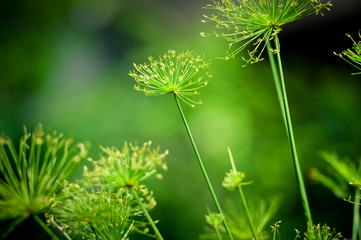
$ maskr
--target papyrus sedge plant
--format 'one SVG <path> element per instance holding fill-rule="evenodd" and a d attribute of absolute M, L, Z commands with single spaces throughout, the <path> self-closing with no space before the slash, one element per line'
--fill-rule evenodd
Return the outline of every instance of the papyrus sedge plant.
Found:
<path fill-rule="evenodd" d="M 232 168 L 226 175 L 222 183 L 222 186 L 231 191 L 237 190 L 239 194 L 240 204 L 243 210 L 241 214 L 233 204 L 226 214 L 232 234 L 237 239 L 264 239 L 263 231 L 268 223 L 273 218 L 279 207 L 280 200 L 278 197 L 272 198 L 267 201 L 262 199 L 251 202 L 250 208 L 243 191 L 243 186 L 251 184 L 253 181 L 244 181 L 245 177 L 245 173 L 238 171 L 235 164 L 230 148 L 228 148 L 229 157 Z M 211 213 L 206 216 L 207 223 L 211 225 L 214 228 L 216 235 L 210 233 L 202 235 L 202 239 L 216 239 L 221 240 L 224 229 L 218 223 L 219 214 Z M 273 239 L 276 240 L 276 235 L 273 235 Z M 273 231 L 278 231 L 276 227 Z"/>
<path fill-rule="evenodd" d="M 160 178 L 159 168 L 166 170 L 166 166 L 164 159 L 169 151 L 161 152 L 159 148 L 152 148 L 151 142 L 147 142 L 140 146 L 130 143 L 125 143 L 121 151 L 115 147 L 109 148 L 102 148 L 103 154 L 98 160 L 90 160 L 92 164 L 91 169 L 85 166 L 82 178 L 75 183 L 68 183 L 64 189 L 64 193 L 68 198 L 64 201 L 58 201 L 53 204 L 51 212 L 48 215 L 49 223 L 55 225 L 69 240 L 72 237 L 80 237 L 88 239 L 101 240 L 117 240 L 128 239 L 129 235 L 135 232 L 148 236 L 163 239 L 148 211 L 155 207 L 156 203 L 152 193 L 143 182 L 153 176 Z M 149 225 L 153 228 L 155 235 L 149 232 Z M 142 221 L 145 217 L 149 223 Z"/>
<path fill-rule="evenodd" d="M 17 149 L 10 138 L 3 134 L 0 137 L 0 171 L 1 175 L 0 182 L 0 220 L 9 222 L 1 232 L 1 238 L 5 237 L 27 218 L 32 216 L 44 229 L 48 233 L 55 239 L 57 238 L 41 219 L 38 215 L 47 211 L 49 206 L 57 199 L 61 198 L 61 189 L 63 183 L 83 158 L 87 156 L 88 145 L 80 143 L 74 144 L 72 138 L 64 138 L 62 134 L 55 133 L 47 134 L 43 131 L 42 125 L 39 124 L 32 133 L 28 133 L 26 127 L 24 127 L 24 134 L 21 138 Z"/>
<path fill-rule="evenodd" d="M 352 240 L 356 240 L 360 230 L 360 206 L 361 174 L 361 165 L 359 160 L 358 165 L 348 160 L 341 159 L 334 153 L 322 152 L 321 156 L 329 166 L 329 172 L 331 176 L 322 173 L 316 169 L 312 169 L 310 174 L 311 178 L 319 182 L 332 191 L 336 196 L 344 199 L 354 204 L 352 232 Z M 355 200 L 351 201 L 351 194 L 354 195 L 354 199 Z"/>
<path fill-rule="evenodd" d="M 249 57 L 243 59 L 248 63 L 255 63 L 263 59 L 261 54 L 267 49 L 269 59 L 274 79 L 288 138 L 290 145 L 293 162 L 305 214 L 308 229 L 312 229 L 313 223 L 301 169 L 297 154 L 286 91 L 280 51 L 280 43 L 278 35 L 281 30 L 283 25 L 303 18 L 312 14 L 318 14 L 324 9 L 328 9 L 331 5 L 330 1 L 312 0 L 222 0 L 218 1 L 212 0 L 212 4 L 207 5 L 205 8 L 216 12 L 212 16 L 205 15 L 204 22 L 212 22 L 216 25 L 213 33 L 200 33 L 204 36 L 210 36 L 223 37 L 229 43 L 230 49 L 236 45 L 236 49 L 226 56 L 226 59 L 233 57 L 248 46 L 254 46 L 248 51 Z"/>
<path fill-rule="evenodd" d="M 222 216 L 224 226 L 228 235 L 229 239 L 233 239 L 232 235 L 211 183 L 196 145 L 180 103 L 179 99 L 188 105 L 195 107 L 195 104 L 200 104 L 201 102 L 193 99 L 194 96 L 199 94 L 199 89 L 206 86 L 211 75 L 205 71 L 209 65 L 201 56 L 198 56 L 189 51 L 183 52 L 177 54 L 174 50 L 169 50 L 168 52 L 157 59 L 150 57 L 148 58 L 149 62 L 148 64 L 134 64 L 134 70 L 128 74 L 133 77 L 136 82 L 135 89 L 139 91 L 143 91 L 146 95 L 152 95 L 154 96 L 168 94 L 172 94 L 174 98 L 182 119 L 192 146 L 204 177 L 219 214 Z"/>
<path fill-rule="evenodd" d="M 357 164 L 348 160 L 341 159 L 334 153 L 322 152 L 321 156 L 330 167 L 329 171 L 331 176 L 322 173 L 318 170 L 316 168 L 312 169 L 310 174 L 311 178 L 321 183 L 332 191 L 337 197 L 342 198 L 354 204 L 352 231 L 352 240 L 356 240 L 358 235 L 361 234 L 360 220 L 361 176 L 361 168 L 360 159 Z M 353 41 L 353 47 L 345 50 L 338 54 L 334 53 L 359 70 L 361 70 L 361 41 L 356 42 L 349 34 L 345 34 Z M 361 74 L 361 71 L 356 73 L 351 73 L 354 75 Z M 351 194 L 350 186 L 355 191 Z M 354 200 L 352 201 L 351 195 L 354 195 Z M 359 31 L 359 37 L 361 37 L 361 33 Z"/>
<path fill-rule="evenodd" d="M 352 73 L 353 75 L 360 74 L 361 74 L 361 32 L 359 32 L 359 34 L 360 40 L 356 42 L 351 36 L 352 35 L 346 34 L 347 38 L 348 37 L 352 40 L 353 44 L 352 48 L 351 49 L 349 48 L 345 50 L 338 54 L 336 52 L 335 54 L 340 57 L 353 66 L 359 70 L 360 70 L 360 72 Z"/>

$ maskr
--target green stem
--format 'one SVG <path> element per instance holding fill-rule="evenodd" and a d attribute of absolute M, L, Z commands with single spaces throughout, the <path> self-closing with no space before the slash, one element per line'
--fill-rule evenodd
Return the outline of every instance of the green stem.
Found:
<path fill-rule="evenodd" d="M 219 240 L 223 240 L 222 239 L 219 229 L 218 231 L 218 227 L 214 227 L 218 238 Z"/>
<path fill-rule="evenodd" d="M 215 193 L 204 166 L 192 135 L 189 127 L 182 109 L 177 97 L 174 93 L 174 98 L 176 102 L 179 111 L 186 129 L 187 133 L 191 143 L 197 159 L 201 169 L 203 176 L 204 177 L 210 192 L 215 204 L 218 211 L 223 217 L 223 224 L 226 232 L 230 240 L 233 240 L 233 238 L 227 222 L 224 215 Z"/>
<path fill-rule="evenodd" d="M 281 107 L 289 142 L 295 170 L 297 180 L 299 188 L 307 224 L 308 229 L 312 231 L 313 223 L 304 182 L 300 165 L 298 158 L 292 125 L 288 103 L 285 85 L 282 64 L 280 53 L 280 46 L 278 36 L 277 38 L 277 34 L 274 39 L 275 43 L 275 48 L 277 59 L 278 68 L 278 73 L 275 73 L 277 70 L 271 63 L 272 71 L 274 72 L 274 76 L 279 76 L 279 80 L 275 78 L 275 82 L 279 82 L 279 86 L 276 85 L 278 97 L 281 102 Z M 268 52 L 270 56 L 270 62 L 273 57 L 269 50 Z"/>
<path fill-rule="evenodd" d="M 286 118 L 285 114 L 285 111 L 282 104 L 282 91 L 280 83 L 280 80 L 274 55 L 271 50 L 272 49 L 271 42 L 269 41 L 267 41 L 267 49 L 270 63 L 274 80 L 275 85 L 280 106 L 284 122 Z M 285 124 L 286 126 L 286 121 Z M 287 128 L 286 129 L 287 131 Z"/>
<path fill-rule="evenodd" d="M 34 217 L 34 218 L 45 231 L 50 235 L 53 240 L 60 240 L 51 230 L 36 214 L 32 216 Z"/>
<path fill-rule="evenodd" d="M 355 193 L 355 201 L 354 205 L 353 220 L 352 236 L 352 240 L 357 240 L 358 229 L 359 225 L 360 213 L 360 189 L 358 188 L 356 188 Z"/>
<path fill-rule="evenodd" d="M 152 227 L 155 233 L 158 237 L 160 240 L 164 240 L 161 234 L 155 224 L 148 211 L 139 197 L 139 196 L 134 188 L 131 188 L 132 193 L 135 197 L 142 209 L 148 221 Z"/>
<path fill-rule="evenodd" d="M 242 204 L 244 209 L 246 213 L 247 218 L 250 228 L 250 229 L 252 233 L 253 239 L 256 239 L 256 230 L 253 223 L 249 210 L 248 205 L 246 201 L 245 194 L 244 196 L 243 190 L 241 186 L 238 186 L 238 188 L 241 199 Z M 228 148 L 228 151 L 232 167 L 233 171 L 237 172 L 237 171 L 233 158 L 230 148 Z"/>

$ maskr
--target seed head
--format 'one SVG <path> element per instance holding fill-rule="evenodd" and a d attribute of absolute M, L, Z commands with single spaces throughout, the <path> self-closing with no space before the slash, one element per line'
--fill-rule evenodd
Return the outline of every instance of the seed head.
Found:
<path fill-rule="evenodd" d="M 208 16 L 204 15 L 205 19 L 203 22 L 215 22 L 215 29 L 213 33 L 201 35 L 208 36 L 222 37 L 228 42 L 230 49 L 234 44 L 241 45 L 224 57 L 227 59 L 233 57 L 253 42 L 254 46 L 252 50 L 248 51 L 249 55 L 249 59 L 243 59 L 248 63 L 254 63 L 262 60 L 261 55 L 265 48 L 265 44 L 281 31 L 281 27 L 285 24 L 295 21 L 312 14 L 319 14 L 324 9 L 328 9 L 332 6 L 329 1 L 324 3 L 320 0 L 232 0 L 219 0 L 221 1 L 212 0 L 213 3 L 206 6 L 205 9 L 215 10 L 217 14 Z"/>
<path fill-rule="evenodd" d="M 182 100 L 193 107 L 201 102 L 191 99 L 192 96 L 199 94 L 198 90 L 207 85 L 208 79 L 212 76 L 207 72 L 203 71 L 208 68 L 209 63 L 205 62 L 202 57 L 193 55 L 193 52 L 188 51 L 178 54 L 173 50 L 169 50 L 166 54 L 160 56 L 158 60 L 154 60 L 152 56 L 148 58 L 149 62 L 148 64 L 134 64 L 134 70 L 130 71 L 129 75 L 135 79 L 136 85 L 134 86 L 135 90 L 142 91 L 147 95 L 155 96 L 170 93 L 174 93 Z"/>
<path fill-rule="evenodd" d="M 205 216 L 207 223 L 216 228 L 217 227 L 222 224 L 224 218 L 222 214 L 216 213 L 208 213 L 210 214 L 206 215 Z"/>
<path fill-rule="evenodd" d="M 223 183 L 222 181 L 222 186 L 228 189 L 229 190 L 233 190 L 238 187 L 243 185 L 247 185 L 251 183 L 252 182 L 243 182 L 243 180 L 245 177 L 245 173 L 236 171 L 232 169 L 227 173 L 226 174 L 226 178 L 225 176 Z"/>
<path fill-rule="evenodd" d="M 342 239 L 343 237 L 341 233 L 342 232 L 336 232 L 335 228 L 332 228 L 332 229 L 326 224 L 321 226 L 321 224 L 316 224 L 318 225 L 315 225 L 305 233 L 304 234 L 304 239 L 307 240 L 335 240 Z"/>

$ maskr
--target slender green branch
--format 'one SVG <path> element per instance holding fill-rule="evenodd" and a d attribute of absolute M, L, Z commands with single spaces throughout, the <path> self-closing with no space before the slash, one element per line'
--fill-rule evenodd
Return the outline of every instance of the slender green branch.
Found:
<path fill-rule="evenodd" d="M 291 120 L 286 91 L 283 72 L 282 63 L 280 53 L 280 46 L 277 34 L 274 38 L 275 44 L 275 50 L 277 58 L 278 71 L 279 72 L 275 73 L 276 70 L 274 62 L 272 66 L 272 60 L 273 56 L 270 56 L 270 60 L 272 69 L 274 77 L 279 75 L 279 80 L 275 78 L 276 86 L 278 97 L 281 102 L 281 107 L 289 142 L 295 170 L 297 180 L 300 192 L 308 229 L 312 231 L 313 222 L 309 205 L 306 191 L 301 169 L 297 154 L 296 147 Z M 268 50 L 269 55 L 272 55 L 271 51 Z M 277 86 L 277 82 L 280 82 L 279 86 Z M 270 47 L 270 43 L 268 43 L 268 48 Z"/>
<path fill-rule="evenodd" d="M 223 216 L 223 224 L 226 232 L 229 238 L 229 239 L 233 240 L 233 238 L 227 222 L 224 215 L 220 205 L 217 199 L 216 195 L 214 191 L 203 163 L 202 161 L 199 153 L 192 135 L 181 106 L 179 102 L 176 94 L 174 94 L 174 97 L 179 111 L 186 129 L 189 138 L 191 143 L 197 159 L 206 182 L 217 209 L 219 213 Z"/>
<path fill-rule="evenodd" d="M 34 218 L 45 231 L 50 235 L 53 240 L 60 240 L 52 231 L 39 217 L 35 214 L 33 216 Z"/>
<path fill-rule="evenodd" d="M 353 221 L 352 236 L 352 240 L 357 240 L 358 230 L 359 226 L 360 212 L 360 189 L 358 188 L 356 188 L 355 193 L 355 200 L 354 204 Z"/>
<path fill-rule="evenodd" d="M 152 227 L 155 233 L 160 240 L 164 240 L 161 234 L 155 224 L 148 211 L 139 197 L 139 196 L 135 189 L 133 188 L 131 188 L 132 193 L 135 197 L 142 209 L 148 221 Z"/>
<path fill-rule="evenodd" d="M 243 190 L 241 186 L 238 186 L 238 188 L 241 199 L 242 204 L 244 209 L 246 213 L 247 218 L 250 228 L 253 238 L 256 239 L 256 230 L 253 223 L 249 210 L 248 206 Z M 228 148 L 229 157 L 230 159 L 233 171 L 237 172 L 237 171 L 233 158 L 230 148 Z"/>

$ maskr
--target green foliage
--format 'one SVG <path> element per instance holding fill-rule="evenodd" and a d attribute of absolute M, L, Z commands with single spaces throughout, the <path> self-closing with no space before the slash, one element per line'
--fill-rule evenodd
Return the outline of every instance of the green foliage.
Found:
<path fill-rule="evenodd" d="M 210 16 L 204 15 L 205 18 L 204 22 L 215 22 L 215 32 L 210 34 L 200 33 L 204 36 L 212 36 L 224 38 L 229 44 L 230 49 L 235 44 L 241 44 L 238 48 L 226 56 L 226 59 L 233 57 L 244 49 L 252 43 L 256 46 L 249 52 L 249 60 L 243 59 L 248 63 L 254 63 L 262 60 L 261 56 L 266 46 L 265 44 L 281 31 L 281 27 L 286 24 L 300 19 L 312 14 L 319 14 L 323 8 L 327 9 L 332 5 L 329 1 L 324 3 L 320 0 L 263 0 L 259 1 L 251 0 L 221 0 L 220 2 L 212 0 L 213 4 L 209 4 L 204 8 L 214 10 L 218 13 Z"/>
<path fill-rule="evenodd" d="M 24 134 L 20 139 L 18 151 L 9 137 L 3 134 L 0 137 L 0 170 L 1 174 L 0 185 L 0 221 L 14 219 L 10 224 L 5 235 L 9 233 L 8 229 L 12 229 L 19 223 L 31 215 L 40 213 L 46 211 L 44 210 L 62 194 L 56 196 L 59 192 L 65 179 L 67 179 L 79 162 L 87 156 L 88 145 L 79 143 L 74 146 L 72 138 L 64 138 L 62 134 L 58 134 L 54 132 L 51 134 L 45 134 L 43 130 L 42 125 L 38 125 L 32 133 L 28 133 L 24 126 Z"/>
<path fill-rule="evenodd" d="M 49 223 L 59 228 L 67 236 L 80 236 L 84 238 L 102 240 L 110 239 L 114 240 L 119 239 L 127 239 L 128 235 L 136 231 L 142 234 L 149 235 L 148 225 L 143 221 L 146 211 L 153 209 L 156 204 L 153 194 L 145 185 L 141 184 L 150 177 L 157 174 L 157 167 L 162 165 L 165 170 L 164 158 L 168 153 L 159 153 L 159 147 L 155 149 L 151 148 L 151 142 L 147 142 L 140 146 L 130 143 L 125 143 L 122 149 L 118 150 L 116 147 L 106 148 L 101 148 L 106 155 L 97 160 L 90 160 L 93 166 L 90 170 L 85 166 L 82 178 L 76 183 L 67 183 L 62 192 L 66 197 L 65 201 L 58 201 L 53 204 L 48 216 Z"/>
<path fill-rule="evenodd" d="M 159 60 L 155 60 L 151 57 L 148 58 L 150 63 L 146 64 L 134 65 L 135 70 L 132 71 L 128 74 L 133 77 L 137 83 L 134 88 L 139 91 L 143 91 L 147 95 L 161 95 L 169 93 L 174 93 L 182 100 L 193 107 L 197 104 L 201 103 L 200 101 L 196 101 L 191 98 L 194 95 L 199 94 L 198 90 L 207 85 L 207 81 L 211 76 L 207 71 L 204 75 L 203 70 L 209 67 L 209 63 L 205 62 L 201 56 L 195 56 L 192 52 L 188 51 L 178 54 L 173 50 L 169 50 L 168 52 L 159 58 Z"/>
<path fill-rule="evenodd" d="M 144 227 L 144 224 L 136 220 L 143 214 L 139 209 L 139 204 L 128 189 L 124 188 L 113 190 L 105 188 L 95 183 L 89 189 L 89 185 L 86 189 L 83 185 L 69 183 L 64 190 L 68 197 L 65 201 L 59 201 L 53 204 L 51 214 L 48 215 L 48 223 L 57 226 L 66 234 L 73 237 L 80 236 L 87 239 L 100 239 L 104 240 L 109 239 L 115 240 L 118 239 L 124 239 L 137 228 Z M 142 188 L 143 192 L 146 189 Z"/>
<path fill-rule="evenodd" d="M 335 54 L 343 59 L 350 64 L 355 67 L 359 70 L 361 70 L 361 42 L 360 40 L 357 42 L 348 34 L 345 35 L 350 38 L 352 40 L 353 44 L 353 45 L 352 49 L 349 48 L 345 50 L 338 54 L 335 53 Z M 356 72 L 358 73 L 353 73 L 354 75 L 359 74 L 361 74 L 361 72 Z M 361 32 L 359 32 L 359 36 L 361 39 Z"/>
<path fill-rule="evenodd" d="M 324 174 L 315 168 L 311 170 L 310 174 L 311 178 L 319 182 L 329 189 L 337 196 L 341 198 L 347 198 L 350 194 L 350 190 L 349 186 L 352 186 L 354 188 L 361 188 L 361 166 L 356 166 L 355 163 L 347 160 L 341 159 L 334 153 L 322 152 L 321 156 L 329 166 L 329 175 Z"/>
<path fill-rule="evenodd" d="M 274 219 L 277 212 L 281 204 L 280 198 L 274 197 L 275 198 L 263 199 L 259 198 L 249 202 L 248 206 L 251 219 L 253 223 L 257 230 L 256 239 L 261 239 L 265 238 L 269 235 L 266 228 L 270 222 Z M 249 225 L 249 221 L 245 210 L 229 202 L 225 210 L 225 215 L 233 236 L 236 239 L 251 239 L 253 236 Z M 207 215 L 207 223 L 211 225 L 219 231 L 221 232 L 222 236 L 226 237 L 224 229 L 221 225 L 217 224 L 217 226 L 214 222 L 209 220 L 218 219 L 217 216 L 213 217 L 214 213 L 211 214 Z M 217 235 L 213 232 L 209 228 L 207 232 L 201 236 L 201 239 L 218 239 Z"/>
<path fill-rule="evenodd" d="M 304 234 L 305 236 L 305 240 L 307 239 L 310 240 L 337 240 L 342 238 L 342 234 L 339 232 L 338 234 L 335 229 L 331 229 L 327 224 L 321 226 L 319 223 L 318 225 L 314 225 L 312 229 L 310 229 Z"/>
<path fill-rule="evenodd" d="M 167 169 L 164 159 L 168 152 L 160 153 L 160 148 L 152 148 L 151 141 L 149 141 L 140 146 L 130 143 L 125 143 L 121 150 L 119 150 L 115 147 L 108 148 L 101 147 L 101 150 L 106 154 L 96 161 L 92 161 L 94 171 L 88 171 L 86 167 L 84 170 L 84 177 L 90 180 L 89 181 L 93 180 L 98 181 L 105 186 L 117 189 L 119 188 L 137 186 L 144 181 L 155 174 L 160 178 L 163 176 L 159 173 L 157 173 L 159 167 L 163 168 L 163 171 Z"/>

